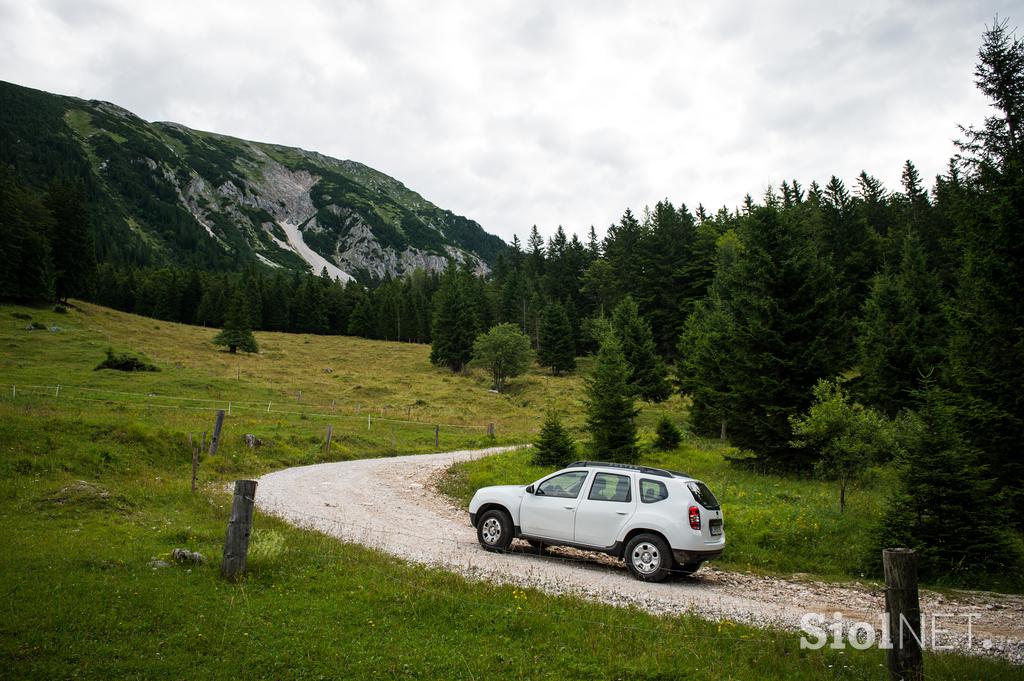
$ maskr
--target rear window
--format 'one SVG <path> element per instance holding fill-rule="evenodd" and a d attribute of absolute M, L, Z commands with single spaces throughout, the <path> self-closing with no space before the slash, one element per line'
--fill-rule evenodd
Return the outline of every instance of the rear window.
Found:
<path fill-rule="evenodd" d="M 708 487 L 703 482 L 695 481 L 687 482 L 687 486 L 691 492 L 695 501 L 706 509 L 711 510 L 717 510 L 721 508 L 719 503 Z"/>

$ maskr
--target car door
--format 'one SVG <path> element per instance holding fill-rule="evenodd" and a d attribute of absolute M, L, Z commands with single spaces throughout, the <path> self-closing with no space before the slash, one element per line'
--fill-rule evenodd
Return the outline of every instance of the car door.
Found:
<path fill-rule="evenodd" d="M 579 504 L 575 516 L 574 543 L 603 548 L 613 546 L 622 528 L 629 520 L 636 508 L 636 500 L 633 491 L 633 481 L 631 475 L 605 472 L 597 472 L 592 480 L 587 494 Z"/>
<path fill-rule="evenodd" d="M 524 495 L 520 508 L 520 529 L 523 534 L 537 537 L 569 542 L 573 541 L 574 525 L 574 517 L 584 484 L 590 472 L 585 470 L 576 470 L 559 473 L 538 483 L 533 494 Z"/>

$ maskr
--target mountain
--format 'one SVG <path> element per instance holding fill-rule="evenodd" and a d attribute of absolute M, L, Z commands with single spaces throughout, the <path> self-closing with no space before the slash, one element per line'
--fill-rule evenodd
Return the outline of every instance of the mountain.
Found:
<path fill-rule="evenodd" d="M 261 262 L 265 267 L 320 271 L 325 265 L 336 278 L 372 281 L 417 269 L 442 270 L 449 258 L 470 263 L 479 271 L 487 271 L 505 245 L 501 239 L 484 231 L 478 223 L 436 206 L 395 179 L 355 161 L 335 159 L 318 153 L 194 130 L 175 123 L 150 123 L 111 103 L 52 94 L 0 81 L 0 164 L 10 165 L 22 183 L 43 191 L 57 176 L 74 178 L 82 183 L 96 228 L 97 255 L 102 260 L 120 264 L 153 265 L 171 263 L 192 265 L 206 269 L 237 269 Z"/>

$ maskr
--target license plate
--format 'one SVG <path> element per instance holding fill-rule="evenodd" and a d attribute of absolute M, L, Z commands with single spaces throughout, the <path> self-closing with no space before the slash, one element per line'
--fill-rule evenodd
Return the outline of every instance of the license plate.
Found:
<path fill-rule="evenodd" d="M 710 534 L 713 536 L 717 536 L 722 534 L 723 529 L 723 525 L 721 520 L 712 520 L 709 525 Z"/>

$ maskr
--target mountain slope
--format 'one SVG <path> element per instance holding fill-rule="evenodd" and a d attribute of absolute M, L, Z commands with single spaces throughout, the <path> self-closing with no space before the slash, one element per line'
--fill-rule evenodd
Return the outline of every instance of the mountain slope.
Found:
<path fill-rule="evenodd" d="M 150 123 L 113 104 L 47 93 L 0 81 L 0 164 L 9 164 L 24 183 L 42 190 L 56 177 L 74 177 L 83 184 L 96 225 L 98 257 L 112 262 L 140 264 L 185 263 L 211 269 L 236 269 L 257 262 L 266 266 L 319 272 L 325 265 L 334 276 L 368 281 L 399 275 L 419 266 L 433 271 L 444 267 L 450 257 L 485 271 L 505 245 L 500 238 L 485 232 L 476 222 L 437 207 L 393 178 L 361 164 L 299 149 L 249 141 L 193 130 L 175 123 Z"/>

